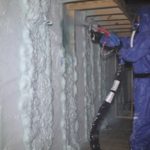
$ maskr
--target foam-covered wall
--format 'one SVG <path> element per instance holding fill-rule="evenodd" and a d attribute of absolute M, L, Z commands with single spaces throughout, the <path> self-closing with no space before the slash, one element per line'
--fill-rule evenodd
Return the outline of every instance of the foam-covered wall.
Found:
<path fill-rule="evenodd" d="M 0 82 L 0 150 L 78 150 L 83 148 L 88 142 L 91 123 L 100 103 L 107 94 L 107 90 L 110 86 L 112 78 L 108 75 L 114 71 L 107 70 L 107 66 L 113 65 L 109 68 L 114 68 L 113 60 L 105 61 L 100 58 L 100 49 L 91 43 L 86 31 L 86 29 L 80 26 L 74 26 L 74 22 L 79 21 L 84 21 L 85 16 L 84 12 L 75 15 L 75 20 L 70 20 L 64 10 L 63 12 L 63 3 L 67 1 L 57 0 L 18 0 L 14 1 L 8 0 L 1 0 L 0 5 L 0 31 L 2 36 L 0 36 L 0 49 L 1 53 L 0 58 L 1 67 Z"/>
<path fill-rule="evenodd" d="M 23 137 L 23 129 L 22 124 L 20 120 L 21 117 L 18 109 L 18 105 L 20 98 L 20 92 L 19 83 L 21 75 L 20 72 L 20 47 L 22 44 L 22 27 L 23 29 L 22 20 L 22 14 L 21 5 L 19 4 L 19 0 L 12 1 L 10 0 L 1 0 L 0 3 L 0 150 L 15 150 L 19 149 L 24 150 Z"/>

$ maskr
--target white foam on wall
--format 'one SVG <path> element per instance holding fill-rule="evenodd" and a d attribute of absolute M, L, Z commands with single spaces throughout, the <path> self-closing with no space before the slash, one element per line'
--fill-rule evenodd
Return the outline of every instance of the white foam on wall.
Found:
<path fill-rule="evenodd" d="M 61 27 L 62 15 L 62 4 L 61 0 L 30 0 L 32 1 L 23 0 L 24 4 L 22 4 L 24 12 L 24 28 L 23 35 L 24 45 L 21 46 L 20 53 L 21 63 L 20 67 L 22 75 L 20 82 L 21 99 L 20 100 L 20 110 L 22 114 L 22 120 L 24 128 L 24 140 L 27 150 L 57 150 L 61 148 L 63 150 L 78 150 L 80 149 L 78 133 L 79 126 L 85 129 L 85 139 L 88 139 L 89 135 L 89 131 L 95 110 L 93 101 L 94 99 L 94 86 L 93 53 L 91 45 L 83 52 L 84 66 L 84 82 L 85 94 L 84 103 L 85 105 L 83 110 L 85 114 L 85 124 L 81 125 L 78 119 L 77 104 L 77 98 L 78 92 L 77 85 L 78 75 L 76 70 L 78 65 L 76 53 L 74 46 L 74 41 L 69 41 L 72 43 L 70 51 L 64 54 L 65 51 L 62 45 L 62 31 Z M 58 127 L 60 132 L 57 136 L 54 126 L 55 122 L 59 123 Z M 72 27 L 69 27 L 70 35 L 70 39 L 74 39 L 72 34 L 74 30 Z M 53 26 L 49 26 L 48 22 L 53 22 Z M 84 43 L 85 47 L 87 43 Z"/>
<path fill-rule="evenodd" d="M 2 149 L 2 106 L 0 104 L 0 149 Z"/>
<path fill-rule="evenodd" d="M 73 19 L 69 20 L 65 20 L 65 23 L 64 28 L 67 28 L 68 32 L 67 33 L 67 39 L 69 39 L 69 41 L 66 41 L 70 44 L 68 46 L 67 44 L 66 57 L 66 76 L 65 74 L 66 84 L 65 90 L 66 96 L 66 134 L 67 134 L 66 139 L 67 145 L 68 145 L 66 150 L 78 150 L 80 149 L 78 133 L 79 127 L 78 113 L 77 110 L 77 100 L 78 102 L 77 96 L 78 92 L 77 85 L 78 76 L 77 71 L 77 67 L 78 65 L 75 47 L 74 34 L 74 32 Z M 70 26 L 67 25 L 70 24 Z"/>
<path fill-rule="evenodd" d="M 101 60 L 100 55 L 100 49 L 98 45 L 98 58 L 99 56 L 97 63 L 98 74 L 99 78 L 98 79 L 98 92 L 99 90 L 98 95 L 98 99 L 100 103 L 102 103 L 101 94 L 101 66 L 100 68 L 101 63 L 100 58 Z"/>
<path fill-rule="evenodd" d="M 21 65 L 20 66 L 22 75 L 20 83 L 21 96 L 20 103 L 20 109 L 22 113 L 22 118 L 25 131 L 24 132 L 24 140 L 27 150 L 49 150 L 52 144 L 53 133 L 52 129 L 53 121 L 52 91 L 51 82 L 51 60 L 50 62 L 51 57 L 50 48 L 50 32 L 49 27 L 46 23 L 46 14 L 48 10 L 49 5 L 49 1 L 43 0 L 44 1 L 36 0 L 28 1 L 24 0 L 24 5 L 23 3 L 24 9 L 24 27 L 23 36 L 24 44 L 20 50 Z"/>
<path fill-rule="evenodd" d="M 67 142 L 69 146 L 70 147 L 66 150 L 73 150 L 71 149 L 77 150 L 79 149 L 79 145 L 77 141 L 78 129 L 77 109 L 76 103 L 76 99 L 77 89 L 76 84 L 77 78 L 77 74 L 75 70 L 76 64 L 77 66 L 76 57 L 74 53 L 73 58 L 68 55 L 67 58 L 68 58 L 66 63 L 67 63 L 66 77 L 67 77 L 66 82 L 66 98 L 67 102 L 66 103 L 67 108 L 66 112 L 67 120 L 67 132 L 68 130 Z"/>
<path fill-rule="evenodd" d="M 93 88 L 94 83 L 92 82 L 94 82 L 93 69 L 93 52 L 94 50 L 92 49 L 92 45 L 89 37 L 87 35 L 86 52 L 86 102 L 87 120 L 88 138 L 89 136 L 90 131 L 92 120 L 93 122 L 93 117 L 95 112 L 94 101 L 94 86 Z"/>
<path fill-rule="evenodd" d="M 62 46 L 62 37 L 60 23 L 61 25 L 62 14 L 57 13 L 58 9 L 61 11 L 62 3 L 58 0 L 52 0 L 50 5 L 48 0 L 34 0 L 30 1 L 24 0 L 24 29 L 23 34 L 24 44 L 20 50 L 21 66 L 20 66 L 22 75 L 20 83 L 21 96 L 20 105 L 20 110 L 22 113 L 22 119 L 24 127 L 24 140 L 27 150 L 43 150 L 54 149 L 58 150 L 58 148 L 54 148 L 56 144 L 62 149 L 67 150 L 79 150 L 79 145 L 77 141 L 78 124 L 76 108 L 76 102 L 77 86 L 76 88 L 77 74 L 75 70 L 77 65 L 76 58 L 75 54 L 64 59 L 64 50 Z M 62 137 L 57 140 L 57 135 L 55 135 L 54 119 L 61 122 L 59 122 L 61 131 L 59 137 Z M 47 23 L 50 16 L 54 24 L 51 28 Z M 68 68 L 66 74 L 66 76 L 64 75 L 66 70 L 65 65 L 67 64 L 66 60 L 72 61 L 68 63 Z M 60 107 L 60 113 L 58 117 L 57 114 L 54 114 L 54 110 L 58 109 Z M 58 143 L 53 143 L 53 138 Z M 51 11 L 51 14 L 47 13 Z M 54 103 L 56 104 L 54 107 Z"/>
<path fill-rule="evenodd" d="M 74 32 L 74 28 L 69 25 L 65 26 L 70 31 L 69 44 L 70 49 L 66 52 L 62 45 L 62 23 L 63 15 L 62 11 L 63 3 L 64 2 L 73 0 L 21 0 L 23 16 L 21 15 L 24 27 L 22 32 L 23 36 L 23 43 L 20 49 L 20 70 L 21 74 L 20 85 L 20 94 L 21 94 L 19 106 L 24 130 L 24 142 L 27 150 L 79 150 L 82 139 L 82 143 L 89 138 L 89 132 L 94 114 L 95 111 L 94 106 L 94 92 L 95 83 L 94 85 L 93 54 L 94 52 L 91 45 L 87 45 L 90 41 L 83 39 L 85 50 L 82 54 L 83 58 L 84 80 L 81 84 L 84 83 L 83 103 L 81 103 L 83 107 L 76 109 L 80 104 L 78 91 L 77 82 L 79 77 L 77 71 L 78 65 L 77 56 L 77 52 L 75 49 Z M 85 129 L 85 136 L 80 137 L 81 133 L 78 132 Z M 79 113 L 83 115 L 83 123 L 80 122 Z M 3 128 L 0 123 L 0 139 Z M 17 136 L 22 140 L 22 134 Z M 99 91 L 101 90 L 101 86 L 99 84 Z M 99 69 L 100 59 L 97 68 Z M 1 110 L 0 112 L 0 121 L 1 119 Z M 52 26 L 48 23 L 53 23 Z M 98 74 L 101 74 L 101 69 Z M 98 82 L 101 83 L 100 78 Z M 55 127 L 56 123 L 58 128 Z M 80 50 L 78 50 L 80 56 Z M 1 139 L 0 140 L 1 145 Z"/>
<path fill-rule="evenodd" d="M 87 101 L 87 87 L 86 89 L 87 85 L 87 79 L 86 81 L 87 77 L 86 68 L 87 67 L 86 58 L 86 48 L 83 53 L 83 59 L 84 57 L 83 62 L 84 76 L 84 88 L 85 86 L 84 90 L 85 88 L 85 93 L 86 93 L 84 97 L 84 103 L 85 107 L 84 105 L 85 110 L 84 110 L 86 115 L 87 113 L 88 115 L 87 110 L 87 105 L 86 107 Z M 88 124 L 87 121 L 88 123 L 88 118 L 87 117 L 89 116 L 85 115 L 85 139 L 88 139 Z M 82 43 L 84 44 L 84 47 L 86 47 L 86 42 Z"/>

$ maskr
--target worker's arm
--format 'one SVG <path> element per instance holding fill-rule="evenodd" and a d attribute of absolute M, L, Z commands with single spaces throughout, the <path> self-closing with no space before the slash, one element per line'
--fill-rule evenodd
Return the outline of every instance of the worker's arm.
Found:
<path fill-rule="evenodd" d="M 138 36 L 136 40 L 133 48 L 127 47 L 129 48 L 125 48 L 123 45 L 123 47 L 120 51 L 120 56 L 121 54 L 122 59 L 128 62 L 135 62 L 147 54 L 150 53 L 150 36 L 140 36 L 142 37 Z"/>

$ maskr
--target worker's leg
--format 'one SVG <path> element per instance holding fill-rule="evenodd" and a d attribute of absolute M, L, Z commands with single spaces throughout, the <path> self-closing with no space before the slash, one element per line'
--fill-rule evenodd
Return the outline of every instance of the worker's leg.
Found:
<path fill-rule="evenodd" d="M 150 147 L 150 122 L 147 122 L 147 119 L 150 119 L 148 118 L 143 118 L 141 119 L 135 119 L 134 122 L 133 132 L 131 137 L 132 149 L 133 150 L 150 150 L 150 149 L 147 148 Z M 146 119 L 146 121 L 144 120 Z"/>
<path fill-rule="evenodd" d="M 150 149 L 147 148 L 150 148 L 150 79 L 139 79 L 135 81 L 135 92 L 134 99 L 135 97 L 134 103 L 135 111 L 133 125 L 133 129 L 131 139 L 131 144 L 132 150 L 150 150 Z"/>

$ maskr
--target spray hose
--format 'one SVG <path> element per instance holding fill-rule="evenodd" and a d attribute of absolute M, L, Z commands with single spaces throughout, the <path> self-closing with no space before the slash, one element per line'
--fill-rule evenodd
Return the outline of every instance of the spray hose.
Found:
<path fill-rule="evenodd" d="M 121 81 L 121 77 L 124 69 L 124 65 L 120 63 L 119 63 L 117 67 L 117 69 L 114 81 L 109 93 L 108 94 L 105 100 L 100 107 L 96 116 L 96 119 L 93 121 L 92 126 L 90 133 L 90 144 L 91 150 L 102 150 L 100 146 L 100 142 L 99 138 L 100 134 L 99 129 L 101 125 L 103 120 L 109 109 L 118 89 Z"/>
<path fill-rule="evenodd" d="M 118 62 L 117 71 L 116 69 L 115 77 L 114 81 L 109 93 L 108 94 L 99 109 L 95 119 L 92 124 L 92 126 L 90 132 L 90 144 L 91 150 L 102 150 L 100 146 L 100 142 L 99 138 L 100 134 L 99 129 L 101 125 L 103 120 L 109 109 L 114 98 L 119 87 L 121 81 L 121 77 L 124 69 L 124 63 L 121 62 L 122 60 L 119 55 L 118 52 L 122 46 L 122 44 L 118 36 L 113 33 L 110 32 L 106 29 L 100 26 L 99 25 L 96 31 L 95 31 L 91 29 L 90 31 L 91 33 L 91 38 L 93 43 L 97 43 L 100 44 L 102 52 L 104 50 L 105 50 L 107 55 L 108 54 L 112 52 L 116 52 L 116 54 Z"/>

